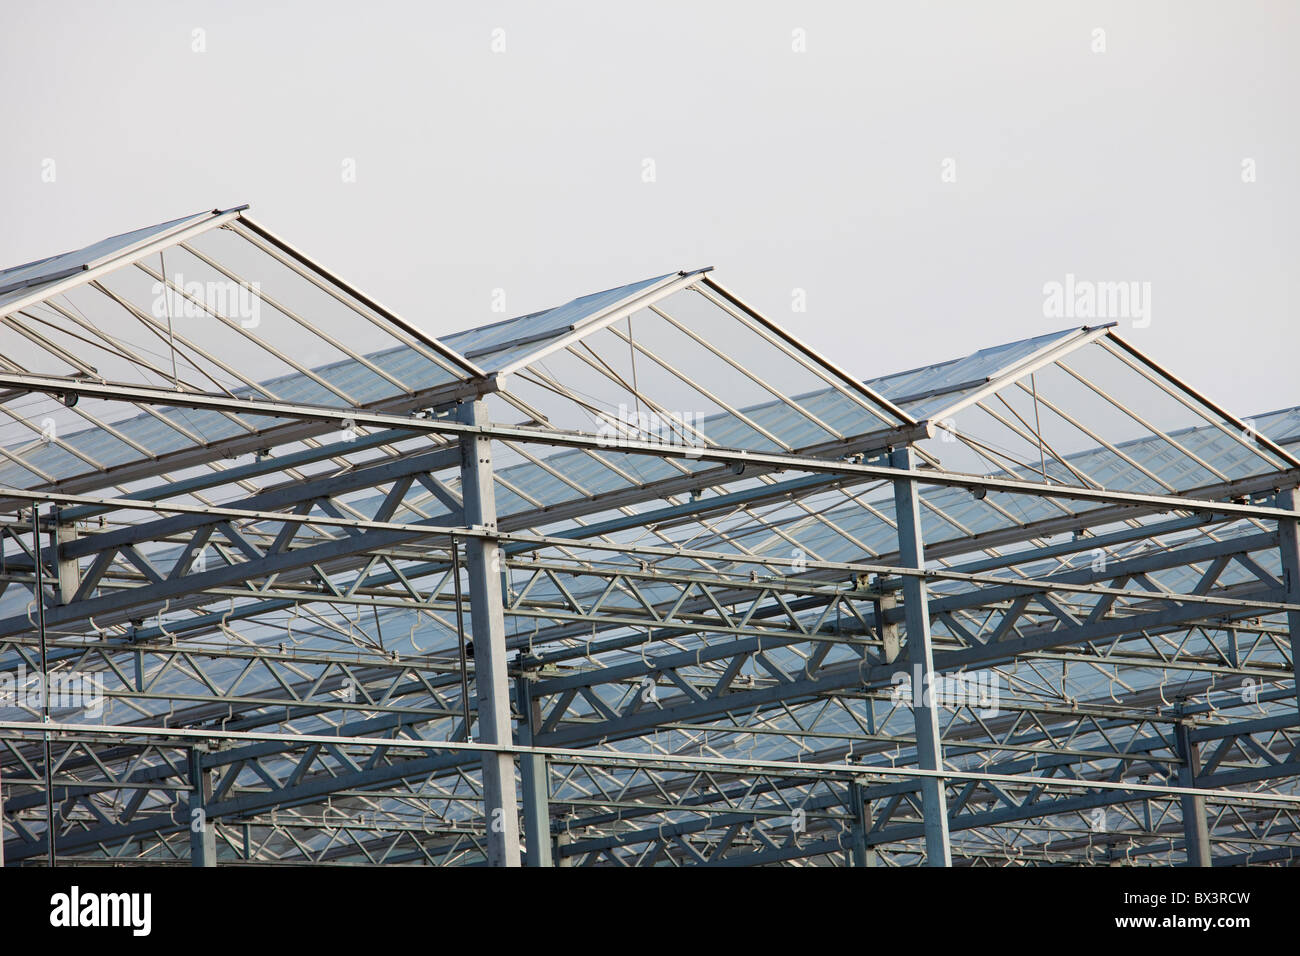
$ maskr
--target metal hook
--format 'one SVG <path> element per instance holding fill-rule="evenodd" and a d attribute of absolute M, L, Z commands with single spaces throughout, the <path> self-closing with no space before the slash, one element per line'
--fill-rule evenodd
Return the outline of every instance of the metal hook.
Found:
<path fill-rule="evenodd" d="M 414 652 L 418 654 L 424 654 L 427 649 L 419 646 L 415 640 L 415 634 L 419 624 L 419 612 L 417 611 L 412 614 L 412 623 L 408 637 L 408 642 L 411 646 Z"/>
<path fill-rule="evenodd" d="M 230 598 L 229 607 L 222 617 L 221 623 L 224 628 L 226 626 L 230 615 L 235 611 L 235 600 L 232 594 Z"/>
<path fill-rule="evenodd" d="M 292 613 L 286 622 L 286 637 L 296 646 L 301 646 L 302 642 L 294 637 L 292 629 L 292 624 L 300 614 L 300 609 L 299 605 L 295 603 L 292 608 Z"/>
<path fill-rule="evenodd" d="M 345 610 L 341 615 L 344 620 L 348 623 L 348 633 L 349 639 L 355 646 L 366 649 L 366 645 L 357 638 L 356 629 L 353 621 L 347 615 Z"/>
<path fill-rule="evenodd" d="M 177 644 L 177 637 L 165 627 L 165 623 L 164 616 L 170 605 L 169 597 L 163 604 L 157 615 L 158 628 L 169 640 L 172 645 Z"/>

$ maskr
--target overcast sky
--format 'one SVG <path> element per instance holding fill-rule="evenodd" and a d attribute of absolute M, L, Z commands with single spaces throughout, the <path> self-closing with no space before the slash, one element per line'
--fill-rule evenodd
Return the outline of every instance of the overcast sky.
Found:
<path fill-rule="evenodd" d="M 0 266 L 10 266 L 201 209 L 251 203 L 253 217 L 435 335 L 493 321 L 493 290 L 504 289 L 508 314 L 523 314 L 600 289 L 680 268 L 715 265 L 719 280 L 865 379 L 1058 328 L 1104 320 L 1049 316 L 1043 287 L 1054 282 L 1132 282 L 1140 298 L 1118 321 L 1126 338 L 1240 416 L 1299 404 L 1296 272 L 1300 256 L 1300 56 L 1296 56 L 1300 4 L 1290 3 L 602 3 L 168 2 L 14 4 L 6 7 L 0 45 L 6 108 L 0 163 Z"/>

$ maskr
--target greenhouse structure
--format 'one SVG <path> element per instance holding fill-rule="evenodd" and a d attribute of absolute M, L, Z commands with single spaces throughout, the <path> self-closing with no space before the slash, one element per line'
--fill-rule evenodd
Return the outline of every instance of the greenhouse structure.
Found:
<path fill-rule="evenodd" d="M 1131 344 L 1115 324 L 1048 331 L 1035 316 L 1022 339 L 900 373 L 874 367 L 872 339 L 907 332 L 864 316 L 832 355 L 815 350 L 704 268 L 658 275 L 519 317 L 435 338 L 432 317 L 398 315 L 238 208 L 207 211 L 0 272 L 0 779 L 4 865 L 985 866 L 1072 865 L 1289 865 L 1300 853 L 1300 715 L 1292 634 L 1300 625 L 1300 406 L 1239 418 Z"/>

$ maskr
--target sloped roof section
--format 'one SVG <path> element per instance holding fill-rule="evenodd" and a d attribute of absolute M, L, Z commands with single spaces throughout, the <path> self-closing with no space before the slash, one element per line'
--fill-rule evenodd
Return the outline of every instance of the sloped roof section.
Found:
<path fill-rule="evenodd" d="M 579 297 L 559 306 L 441 337 L 443 341 L 466 357 L 493 371 L 504 369 L 520 359 L 526 360 L 549 344 L 588 322 L 683 273 L 670 273 Z"/>
<path fill-rule="evenodd" d="M 75 377 L 92 381 L 349 409 L 403 411 L 478 393 L 485 387 L 483 370 L 246 217 L 246 205 L 196 214 L 105 239 L 90 246 L 0 272 L 0 367 L 8 372 Z M 0 481 L 15 487 L 101 488 L 112 478 L 118 482 L 197 464 L 219 472 L 233 456 L 298 441 L 314 442 L 329 430 L 271 416 L 193 410 L 89 399 L 73 404 L 58 393 L 8 393 L 0 426 Z"/>
<path fill-rule="evenodd" d="M 18 296 L 8 295 L 21 290 L 25 296 L 57 281 L 105 264 L 140 247 L 227 212 L 248 208 L 244 206 L 231 210 L 213 210 L 138 229 L 101 240 L 83 248 L 22 265 L 0 270 L 0 309 L 17 300 Z"/>

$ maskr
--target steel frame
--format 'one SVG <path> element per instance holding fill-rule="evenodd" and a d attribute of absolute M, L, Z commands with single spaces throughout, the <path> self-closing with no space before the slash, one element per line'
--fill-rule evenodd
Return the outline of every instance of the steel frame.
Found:
<path fill-rule="evenodd" d="M 0 469 L 0 681 L 34 673 L 95 676 L 104 713 L 0 702 L 4 862 L 97 864 L 772 865 L 1288 864 L 1296 858 L 1300 727 L 1291 636 L 1300 621 L 1300 547 L 1297 543 L 1300 423 L 1270 437 L 1224 411 L 1105 328 L 1077 329 L 979 359 L 867 383 L 800 342 L 701 270 L 683 272 L 438 341 L 250 219 L 244 207 L 179 220 L 147 238 L 7 291 L 0 271 Z M 250 325 L 168 270 L 164 256 L 255 293 L 276 322 Z M 998 701 L 912 693 L 953 674 L 997 683 Z M 207 323 L 178 329 L 140 297 L 146 279 Z M 338 359 L 316 365 L 274 339 L 291 329 Z M 337 307 L 371 330 L 364 336 L 317 318 Z M 682 394 L 708 408 L 700 417 L 672 412 Z M 647 413 L 671 434 L 649 434 Z"/>

